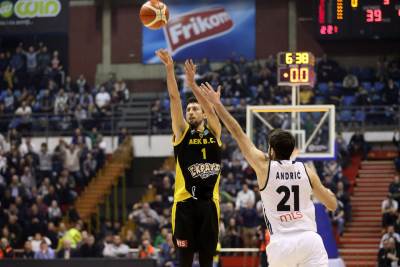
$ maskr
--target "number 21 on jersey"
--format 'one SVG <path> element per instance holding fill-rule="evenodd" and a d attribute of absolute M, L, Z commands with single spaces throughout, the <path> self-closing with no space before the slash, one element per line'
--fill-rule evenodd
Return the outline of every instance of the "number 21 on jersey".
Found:
<path fill-rule="evenodd" d="M 294 211 L 299 211 L 299 185 L 293 185 L 291 186 L 291 190 L 286 186 L 282 185 L 275 190 L 279 194 L 284 193 L 282 200 L 278 203 L 277 207 L 277 211 L 291 211 L 291 205 L 286 204 L 288 201 L 292 192 L 294 196 Z"/>

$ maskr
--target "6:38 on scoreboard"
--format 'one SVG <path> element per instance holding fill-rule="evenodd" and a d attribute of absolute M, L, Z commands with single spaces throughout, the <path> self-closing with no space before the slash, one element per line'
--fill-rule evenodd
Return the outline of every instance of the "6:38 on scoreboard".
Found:
<path fill-rule="evenodd" d="M 313 86 L 315 82 L 315 57 L 311 53 L 307 52 L 280 52 L 277 57 L 278 83 L 279 86 L 295 86 L 304 85 Z"/>

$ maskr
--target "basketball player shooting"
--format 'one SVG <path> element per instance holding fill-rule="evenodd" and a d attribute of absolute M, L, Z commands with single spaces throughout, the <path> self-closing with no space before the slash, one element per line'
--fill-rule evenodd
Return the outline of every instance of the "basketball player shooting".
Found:
<path fill-rule="evenodd" d="M 267 155 L 259 150 L 255 146 L 243 131 L 241 127 L 221 103 L 220 96 L 221 86 L 216 93 L 208 83 L 205 85 L 201 85 L 202 93 L 213 105 L 217 114 L 238 144 L 244 156 L 256 173 L 267 224 L 271 235 L 271 240 L 266 250 L 270 267 L 328 267 L 328 257 L 321 238 L 317 233 L 315 217 L 315 210 L 311 197 L 312 193 L 330 210 L 335 210 L 337 206 L 336 197 L 330 190 L 324 187 L 315 171 L 302 163 L 289 160 L 295 147 L 295 138 L 288 132 L 277 128 L 270 133 L 268 142 L 269 146 Z"/>
<path fill-rule="evenodd" d="M 176 167 L 174 202 L 172 209 L 172 226 L 174 243 L 177 248 L 180 267 L 191 267 L 195 252 L 199 253 L 200 267 L 211 267 L 213 259 L 217 246 L 219 230 L 219 184 L 221 168 L 221 126 L 212 106 L 201 93 L 201 89 L 196 84 L 194 78 L 196 70 L 192 62 L 187 60 L 185 67 L 187 82 L 196 97 L 188 100 L 186 110 L 186 120 L 183 114 L 182 104 L 175 77 L 173 60 L 166 50 L 159 50 L 155 53 L 165 65 L 172 120 L 172 128 L 174 136 L 173 142 Z"/>

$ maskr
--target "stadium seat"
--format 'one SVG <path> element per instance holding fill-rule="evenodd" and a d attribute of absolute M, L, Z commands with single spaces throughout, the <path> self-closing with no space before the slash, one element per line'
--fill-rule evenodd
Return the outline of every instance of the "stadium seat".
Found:
<path fill-rule="evenodd" d="M 329 89 L 328 84 L 326 83 L 318 83 L 317 89 L 318 87 L 318 93 L 319 95 L 323 95 L 327 93 Z"/>

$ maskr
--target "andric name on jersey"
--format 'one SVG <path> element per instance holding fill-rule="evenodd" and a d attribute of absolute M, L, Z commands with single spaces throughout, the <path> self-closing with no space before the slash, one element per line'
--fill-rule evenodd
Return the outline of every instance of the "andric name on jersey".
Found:
<path fill-rule="evenodd" d="M 299 171 L 295 172 L 277 172 L 276 175 L 276 179 L 279 180 L 294 180 L 301 179 L 301 172 Z"/>
<path fill-rule="evenodd" d="M 193 178 L 199 177 L 203 179 L 205 179 L 209 177 L 220 173 L 221 168 L 220 164 L 214 163 L 197 163 L 188 167 L 188 169 L 191 174 Z"/>
<path fill-rule="evenodd" d="M 298 211 L 294 212 L 291 212 L 286 214 L 280 215 L 280 221 L 283 222 L 288 222 L 299 219 L 303 218 L 303 216 L 302 212 Z"/>

